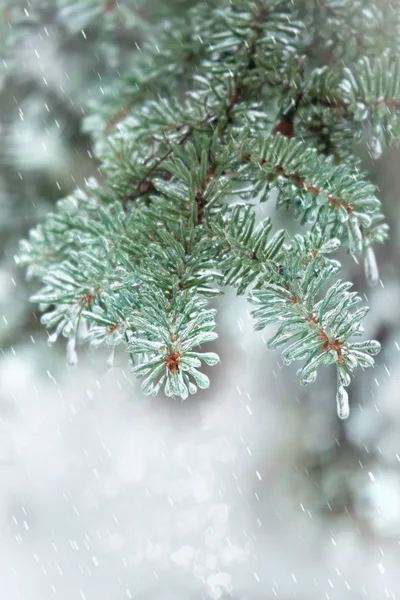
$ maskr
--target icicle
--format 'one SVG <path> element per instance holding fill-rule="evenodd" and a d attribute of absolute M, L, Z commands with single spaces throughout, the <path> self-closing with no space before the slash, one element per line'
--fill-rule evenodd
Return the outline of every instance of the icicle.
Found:
<path fill-rule="evenodd" d="M 73 366 L 77 365 L 78 361 L 78 359 L 77 354 L 75 349 L 76 345 L 76 340 L 74 335 L 73 337 L 69 338 L 67 344 L 67 364 L 71 366 Z"/>
<path fill-rule="evenodd" d="M 110 354 L 106 364 L 108 369 L 112 369 L 114 367 L 115 351 L 115 346 L 113 346 Z"/>
<path fill-rule="evenodd" d="M 314 383 L 316 380 L 317 376 L 317 372 L 316 370 L 312 370 L 306 377 L 302 377 L 300 381 L 301 385 L 305 385 L 310 383 Z"/>
<path fill-rule="evenodd" d="M 55 343 L 59 337 L 60 334 L 63 328 L 63 322 L 61 321 L 58 325 L 55 331 L 50 335 L 49 336 L 47 341 L 49 345 L 51 345 Z"/>
<path fill-rule="evenodd" d="M 379 139 L 380 138 L 373 138 L 369 146 L 370 151 L 370 155 L 373 160 L 377 160 L 381 157 L 383 149 L 382 150 L 382 145 Z"/>
<path fill-rule="evenodd" d="M 85 340 L 88 334 L 88 327 L 86 319 L 82 318 L 80 318 L 79 323 L 77 336 L 78 340 Z"/>
<path fill-rule="evenodd" d="M 348 394 L 346 390 L 342 385 L 338 385 L 336 397 L 337 405 L 337 414 L 340 419 L 346 419 L 349 415 L 349 411 Z"/>
<path fill-rule="evenodd" d="M 370 245 L 367 249 L 364 260 L 364 266 L 365 274 L 367 281 L 370 286 L 375 285 L 379 280 L 379 272 L 374 251 Z"/>

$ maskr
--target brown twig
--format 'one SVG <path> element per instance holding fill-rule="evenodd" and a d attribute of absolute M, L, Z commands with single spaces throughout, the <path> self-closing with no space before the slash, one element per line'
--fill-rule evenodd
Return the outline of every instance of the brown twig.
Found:
<path fill-rule="evenodd" d="M 280 166 L 275 166 L 274 173 L 294 182 L 298 187 L 311 192 L 316 196 L 317 196 L 324 191 L 317 187 L 312 184 L 306 182 L 304 178 L 299 175 L 295 173 L 288 173 Z M 329 195 L 327 197 L 331 205 L 336 206 L 343 206 L 348 214 L 352 214 L 353 209 L 349 203 L 344 200 L 337 199 L 333 196 Z M 268 163 L 268 161 L 264 158 L 259 161 L 260 166 Z"/>
<path fill-rule="evenodd" d="M 180 352 L 175 352 L 172 347 L 170 347 L 168 356 L 164 359 L 164 361 L 169 371 L 173 374 L 175 370 L 179 373 L 179 365 L 180 359 L 182 356 Z"/>
<path fill-rule="evenodd" d="M 117 7 L 118 5 L 118 1 L 116 0 L 107 0 L 104 10 L 104 12 L 110 12 L 114 11 Z"/>
<path fill-rule="evenodd" d="M 151 155 L 145 159 L 144 164 L 147 164 L 153 160 L 155 161 L 153 163 L 148 169 L 142 177 L 136 183 L 135 188 L 135 192 L 125 197 L 124 201 L 133 200 L 155 188 L 151 178 L 154 172 L 173 153 L 174 147 L 172 146 L 160 156 Z M 216 118 L 216 114 L 208 112 L 206 116 L 196 125 L 198 126 L 183 124 L 176 129 L 180 130 L 187 126 L 187 130 L 179 139 L 175 144 L 179 146 L 183 145 L 192 134 L 197 127 L 201 127 L 206 123 Z M 163 178 L 166 179 L 165 175 Z"/>
<path fill-rule="evenodd" d="M 134 199 L 154 188 L 151 177 L 161 164 L 173 154 L 174 147 L 172 146 L 160 156 L 151 155 L 145 159 L 144 164 L 154 161 L 142 177 L 136 184 L 136 191 L 125 198 L 125 201 Z M 176 145 L 181 146 L 187 141 L 197 127 L 201 127 L 208 122 L 218 118 L 217 114 L 208 111 L 204 118 L 196 125 L 182 124 L 174 128 L 178 131 L 187 126 L 186 132 L 177 140 Z M 259 0 L 258 5 L 258 10 L 253 24 L 253 28 L 258 33 L 250 47 L 248 53 L 250 66 L 256 47 L 257 38 L 262 30 L 261 24 L 267 13 L 265 3 Z M 229 101 L 226 110 L 227 122 L 230 121 L 232 111 L 239 101 L 243 90 L 243 83 L 237 82 L 232 93 L 229 97 Z M 197 217 L 197 222 L 201 223 L 203 219 L 204 207 L 204 190 L 199 190 L 196 200 L 198 208 Z"/>

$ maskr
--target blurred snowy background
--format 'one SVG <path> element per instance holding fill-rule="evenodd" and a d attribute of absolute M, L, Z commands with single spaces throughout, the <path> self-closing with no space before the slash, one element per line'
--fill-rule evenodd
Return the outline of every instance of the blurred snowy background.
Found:
<path fill-rule="evenodd" d="M 101 96 L 103 87 L 129 59 L 149 20 L 157 18 L 165 6 L 160 2 L 136 2 L 142 26 L 136 21 L 110 24 L 116 41 L 113 52 L 103 44 L 101 14 L 95 0 L 90 11 L 82 13 L 83 0 L 0 1 L 0 249 L 0 600 L 188 600 L 229 598 L 243 600 L 400 599 L 400 254 L 399 151 L 385 151 L 379 160 L 371 160 L 366 147 L 360 149 L 373 180 L 377 183 L 391 228 L 391 241 L 378 251 L 382 283 L 372 290 L 366 289 L 362 267 L 345 257 L 347 273 L 372 306 L 366 321 L 366 338 L 377 337 L 384 346 L 375 369 L 358 374 L 350 390 L 351 416 L 345 423 L 336 418 L 334 374 L 328 371 L 312 386 L 300 388 L 293 369 L 281 366 L 279 354 L 267 351 L 259 333 L 253 332 L 247 304 L 230 292 L 218 301 L 221 366 L 211 369 L 212 389 L 183 404 L 165 398 L 145 399 L 128 373 L 126 357 L 120 352 L 114 371 L 106 371 L 103 353 L 80 350 L 80 364 L 72 370 L 65 366 L 65 347 L 48 348 L 47 336 L 27 300 L 33 289 L 13 263 L 18 240 L 57 200 L 97 170 L 90 151 L 90 141 L 80 130 L 87 101 Z M 12 10 L 26 11 L 27 20 L 15 33 L 13 46 L 8 45 L 7 25 Z M 43 6 L 40 19 L 33 24 L 29 19 L 30 5 Z M 184 8 L 184 0 L 174 2 Z"/>

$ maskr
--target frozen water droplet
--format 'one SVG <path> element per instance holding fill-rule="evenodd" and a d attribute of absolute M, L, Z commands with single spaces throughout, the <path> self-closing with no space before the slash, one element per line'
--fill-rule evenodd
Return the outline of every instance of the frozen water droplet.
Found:
<path fill-rule="evenodd" d="M 381 157 L 382 153 L 382 145 L 379 139 L 380 138 L 373 138 L 369 146 L 370 151 L 370 155 L 373 160 L 377 160 Z"/>
<path fill-rule="evenodd" d="M 346 419 L 349 415 L 349 409 L 348 394 L 346 390 L 343 386 L 339 385 L 336 396 L 337 406 L 337 414 L 340 419 Z"/>
<path fill-rule="evenodd" d="M 68 339 L 67 346 L 67 364 L 71 366 L 73 366 L 77 365 L 78 361 L 78 359 L 77 354 L 75 349 L 76 343 L 76 341 L 74 337 Z"/>
<path fill-rule="evenodd" d="M 365 256 L 364 263 L 365 276 L 369 285 L 375 285 L 379 280 L 379 272 L 374 251 L 370 245 L 367 249 Z"/>
<path fill-rule="evenodd" d="M 314 370 L 305 377 L 302 377 L 300 381 L 301 385 L 306 385 L 310 383 L 314 383 L 316 380 L 317 376 L 317 372 L 318 371 Z"/>
<path fill-rule="evenodd" d="M 50 345 L 56 342 L 58 337 L 58 333 L 59 332 L 55 331 L 48 337 L 48 344 L 50 344 Z"/>
<path fill-rule="evenodd" d="M 114 367 L 115 351 L 115 346 L 113 346 L 110 354 L 106 364 L 108 369 L 112 369 Z"/>

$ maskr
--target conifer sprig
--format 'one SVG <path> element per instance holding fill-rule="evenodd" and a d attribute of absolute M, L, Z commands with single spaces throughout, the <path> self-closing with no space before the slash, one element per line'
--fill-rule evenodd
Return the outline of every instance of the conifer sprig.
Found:
<path fill-rule="evenodd" d="M 314 381 L 320 366 L 336 366 L 338 415 L 344 419 L 348 413 L 347 387 L 356 367 L 374 366 L 372 356 L 380 349 L 377 342 L 353 342 L 363 333 L 362 320 L 368 310 L 348 283 L 338 279 L 341 263 L 326 255 L 344 248 L 364 258 L 368 280 L 376 283 L 378 276 L 373 244 L 385 241 L 387 230 L 379 199 L 354 155 L 349 141 L 367 133 L 375 144 L 398 143 L 399 59 L 393 55 L 394 35 L 383 48 L 380 30 L 382 14 L 377 9 L 368 14 L 368 36 L 356 48 L 339 27 L 340 18 L 348 17 L 347 26 L 359 36 L 364 9 L 358 1 L 353 11 L 348 0 L 310 12 L 308 0 L 295 6 L 287 0 L 230 2 L 217 0 L 212 10 L 201 3 L 184 16 L 161 27 L 117 92 L 106 94 L 106 100 L 85 123 L 92 132 L 104 184 L 91 180 L 87 188 L 58 203 L 56 210 L 22 242 L 18 260 L 45 284 L 32 300 L 51 309 L 42 320 L 68 338 L 69 357 L 76 361 L 76 346 L 83 336 L 95 347 L 104 343 L 112 348 L 110 365 L 117 345 L 125 345 L 136 377 L 144 377 L 142 388 L 145 394 L 156 394 L 162 387 L 167 395 L 184 398 L 210 382 L 199 370 L 202 361 L 211 366 L 219 361 L 215 353 L 204 353 L 200 346 L 215 339 L 215 312 L 208 304 L 228 284 L 249 297 L 258 330 L 272 324 L 279 328 L 267 344 L 272 348 L 284 347 L 283 362 L 305 361 L 298 373 L 302 384 Z M 272 218 L 258 222 L 254 205 L 267 200 L 272 192 L 277 193 L 277 204 L 296 217 L 306 230 L 291 237 L 283 230 L 275 231 Z M 323 33 L 310 41 L 310 32 L 315 32 L 323 12 L 328 17 Z M 329 34 L 342 43 L 339 61 L 329 45 Z"/>

